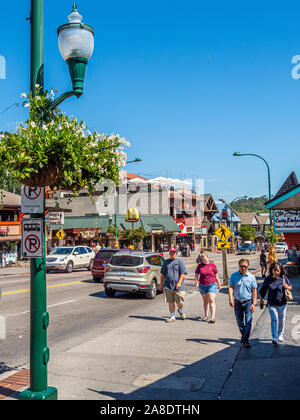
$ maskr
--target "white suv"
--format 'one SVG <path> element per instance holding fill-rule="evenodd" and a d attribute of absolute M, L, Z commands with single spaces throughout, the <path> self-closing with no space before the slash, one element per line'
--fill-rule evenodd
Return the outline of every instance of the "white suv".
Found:
<path fill-rule="evenodd" d="M 88 246 L 79 245 L 74 247 L 68 246 L 57 247 L 50 255 L 46 257 L 46 271 L 48 272 L 54 269 L 63 270 L 68 273 L 72 273 L 73 269 L 82 268 L 86 268 L 89 270 L 91 270 L 94 257 L 95 257 L 95 252 Z"/>
<path fill-rule="evenodd" d="M 275 245 L 275 251 L 279 253 L 285 253 L 288 249 L 288 247 L 286 243 L 284 242 L 277 242 Z"/>

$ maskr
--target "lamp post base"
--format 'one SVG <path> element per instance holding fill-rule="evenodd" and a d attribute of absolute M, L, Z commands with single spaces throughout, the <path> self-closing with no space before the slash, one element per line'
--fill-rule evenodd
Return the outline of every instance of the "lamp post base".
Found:
<path fill-rule="evenodd" d="M 27 389 L 22 392 L 19 397 L 20 400 L 57 400 L 58 396 L 57 389 L 52 387 L 48 387 L 46 391 L 40 392 L 35 392 L 30 390 L 30 388 Z"/>

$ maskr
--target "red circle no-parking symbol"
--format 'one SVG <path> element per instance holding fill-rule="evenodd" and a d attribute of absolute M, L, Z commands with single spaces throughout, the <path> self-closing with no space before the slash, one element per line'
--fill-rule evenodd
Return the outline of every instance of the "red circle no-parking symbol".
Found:
<path fill-rule="evenodd" d="M 37 235 L 31 234 L 26 237 L 24 245 L 27 252 L 34 254 L 39 252 L 41 244 L 40 240 Z"/>
<path fill-rule="evenodd" d="M 40 195 L 42 190 L 41 187 L 37 187 L 25 186 L 24 191 L 25 196 L 30 200 L 34 200 L 38 198 Z"/>

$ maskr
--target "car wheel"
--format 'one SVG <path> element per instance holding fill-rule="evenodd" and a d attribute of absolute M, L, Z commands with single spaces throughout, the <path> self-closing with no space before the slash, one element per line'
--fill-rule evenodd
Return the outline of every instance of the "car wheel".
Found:
<path fill-rule="evenodd" d="M 92 258 L 91 260 L 88 267 L 87 266 L 88 271 L 91 271 L 92 270 L 93 260 Z"/>
<path fill-rule="evenodd" d="M 149 299 L 154 299 L 156 297 L 157 293 L 157 285 L 156 280 L 152 280 L 152 282 L 151 282 L 149 290 L 146 293 L 146 298 Z"/>
<path fill-rule="evenodd" d="M 97 277 L 93 276 L 93 278 L 94 282 L 99 283 L 103 282 L 103 278 L 101 277 Z"/>
<path fill-rule="evenodd" d="M 73 263 L 74 262 L 70 261 L 67 263 L 66 270 L 64 270 L 68 273 L 72 273 L 73 269 Z"/>
<path fill-rule="evenodd" d="M 116 291 L 112 289 L 108 288 L 105 287 L 105 293 L 107 297 L 111 297 L 115 296 Z"/>

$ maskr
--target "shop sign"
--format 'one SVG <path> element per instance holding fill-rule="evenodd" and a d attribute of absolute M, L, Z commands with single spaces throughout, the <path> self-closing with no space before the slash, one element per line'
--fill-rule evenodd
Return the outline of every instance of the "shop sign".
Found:
<path fill-rule="evenodd" d="M 284 210 L 275 210 L 274 213 L 274 228 L 275 232 L 300 232 L 300 211 Z"/>
<path fill-rule="evenodd" d="M 137 209 L 135 208 L 129 208 L 127 211 L 126 218 L 126 222 L 138 222 L 139 220 L 139 213 Z"/>
<path fill-rule="evenodd" d="M 158 229 L 150 231 L 153 233 L 151 234 L 164 234 L 164 231 L 163 230 L 159 230 Z"/>
<path fill-rule="evenodd" d="M 53 225 L 63 225 L 64 223 L 64 212 L 57 212 L 53 213 L 49 213 L 48 218 L 50 224 Z"/>
<path fill-rule="evenodd" d="M 85 230 L 87 231 L 82 231 L 81 233 L 81 237 L 85 239 L 92 239 L 95 235 L 95 231 L 91 230 Z"/>

